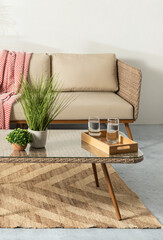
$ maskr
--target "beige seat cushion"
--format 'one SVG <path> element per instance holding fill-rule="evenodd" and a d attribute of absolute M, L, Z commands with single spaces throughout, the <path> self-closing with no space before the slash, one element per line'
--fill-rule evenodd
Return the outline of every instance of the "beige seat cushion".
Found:
<path fill-rule="evenodd" d="M 76 100 L 75 100 L 56 118 L 59 120 L 77 120 L 88 119 L 89 116 L 97 116 L 101 118 L 101 119 L 114 118 L 116 117 L 120 119 L 133 119 L 133 109 L 132 105 L 117 95 L 118 94 L 107 92 L 73 92 L 71 93 L 61 93 L 64 94 L 70 95 L 75 96 L 76 96 Z M 23 112 L 21 111 L 19 103 L 14 103 L 11 115 L 11 120 L 24 120 Z"/>
<path fill-rule="evenodd" d="M 29 72 L 28 76 L 29 78 L 29 82 L 33 77 L 34 81 L 38 81 L 42 76 L 45 78 L 49 78 L 50 76 L 50 56 L 48 54 L 40 53 L 33 53 L 31 58 L 29 68 Z"/>
<path fill-rule="evenodd" d="M 116 58 L 115 54 L 52 54 L 52 75 L 56 74 L 59 75 L 59 80 L 62 82 L 64 91 L 109 91 L 114 92 L 118 90 L 117 76 L 116 69 Z"/>

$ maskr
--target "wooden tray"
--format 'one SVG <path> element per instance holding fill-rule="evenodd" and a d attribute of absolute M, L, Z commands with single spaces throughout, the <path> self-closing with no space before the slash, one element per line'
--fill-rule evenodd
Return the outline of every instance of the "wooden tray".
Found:
<path fill-rule="evenodd" d="M 117 154 L 126 153 L 137 152 L 138 150 L 138 143 L 135 142 L 127 138 L 120 135 L 119 136 L 119 140 L 117 144 L 109 144 L 106 139 L 106 130 L 102 130 L 104 131 L 101 131 L 101 135 L 97 137 L 91 136 L 90 136 L 88 132 L 83 132 L 81 135 L 81 140 L 93 146 L 110 155 Z"/>

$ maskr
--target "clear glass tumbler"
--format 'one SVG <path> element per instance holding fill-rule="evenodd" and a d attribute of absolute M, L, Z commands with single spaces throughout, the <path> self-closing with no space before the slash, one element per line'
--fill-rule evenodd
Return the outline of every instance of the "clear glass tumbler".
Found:
<path fill-rule="evenodd" d="M 115 144 L 118 143 L 119 135 L 119 119 L 115 118 L 113 119 L 108 119 L 107 124 L 107 130 L 106 137 L 107 141 L 111 144 Z"/>
<path fill-rule="evenodd" d="M 88 127 L 89 135 L 94 136 L 100 136 L 101 132 L 100 131 L 100 119 L 97 117 L 89 117 L 88 122 Z"/>

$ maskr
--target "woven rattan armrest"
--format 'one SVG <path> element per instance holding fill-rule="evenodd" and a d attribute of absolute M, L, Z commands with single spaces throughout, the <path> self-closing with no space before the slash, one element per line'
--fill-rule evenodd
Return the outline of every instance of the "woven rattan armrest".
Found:
<path fill-rule="evenodd" d="M 118 75 L 119 87 L 117 94 L 127 101 L 133 106 L 134 110 L 134 114 L 133 119 L 136 120 L 138 116 L 139 106 L 140 93 L 142 76 L 141 70 L 140 70 L 125 63 L 119 60 L 117 60 Z"/>

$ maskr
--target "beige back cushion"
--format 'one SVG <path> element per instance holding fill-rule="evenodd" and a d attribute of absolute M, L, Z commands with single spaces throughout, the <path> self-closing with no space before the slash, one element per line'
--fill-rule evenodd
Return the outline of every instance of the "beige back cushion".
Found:
<path fill-rule="evenodd" d="M 110 91 L 114 92 L 118 90 L 117 76 L 116 71 L 116 58 L 115 54 L 61 54 L 57 53 L 52 55 L 52 74 L 56 74 L 59 75 L 59 79 L 63 85 L 63 91 Z"/>
<path fill-rule="evenodd" d="M 43 76 L 45 78 L 49 78 L 50 76 L 50 56 L 48 54 L 42 53 L 33 53 L 31 58 L 29 68 L 29 72 L 28 76 L 29 82 L 32 78 L 35 81 L 39 81 L 39 79 Z"/>

